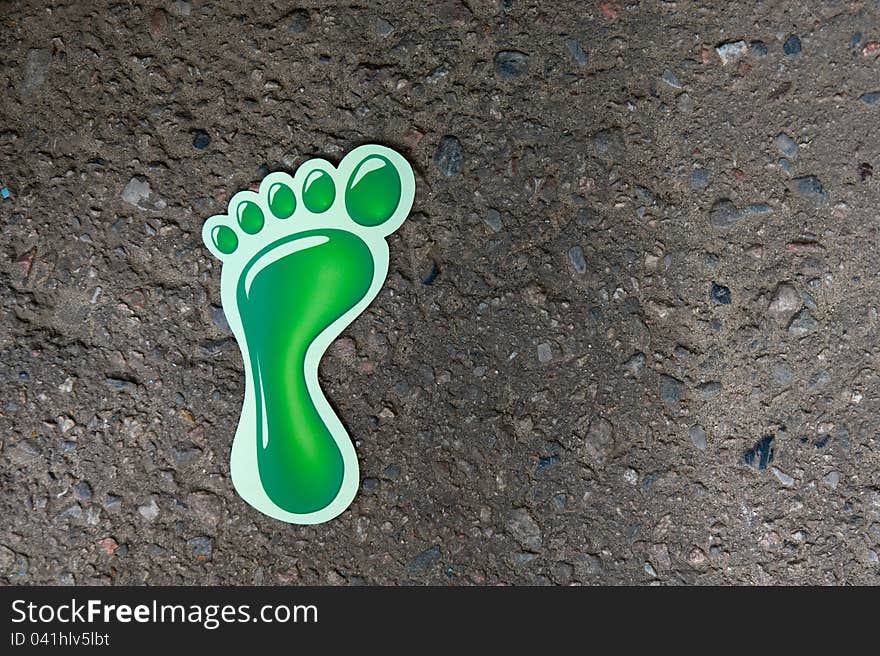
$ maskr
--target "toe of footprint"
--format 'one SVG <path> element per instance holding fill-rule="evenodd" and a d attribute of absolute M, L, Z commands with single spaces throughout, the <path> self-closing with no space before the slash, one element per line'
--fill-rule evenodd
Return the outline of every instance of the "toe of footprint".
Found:
<path fill-rule="evenodd" d="M 397 169 L 389 159 L 380 154 L 371 154 L 357 163 L 346 185 L 345 194 L 345 207 L 350 218 L 358 224 L 371 227 L 383 224 L 393 215 L 400 203 L 402 188 L 401 179 Z"/>
<path fill-rule="evenodd" d="M 259 192 L 243 191 L 236 194 L 229 203 L 228 215 L 213 216 L 204 223 L 202 234 L 204 243 L 216 258 L 225 259 L 240 251 L 243 242 L 262 232 L 270 220 L 288 224 L 290 219 L 294 224 L 276 229 L 291 232 L 323 226 L 348 229 L 355 232 L 387 236 L 400 227 L 411 209 L 415 188 L 414 177 L 409 163 L 398 153 L 382 146 L 368 145 L 359 147 L 348 153 L 337 168 L 322 159 L 310 160 L 301 166 L 293 177 L 281 172 L 271 173 L 261 183 Z M 278 231 L 272 228 L 265 235 Z"/>

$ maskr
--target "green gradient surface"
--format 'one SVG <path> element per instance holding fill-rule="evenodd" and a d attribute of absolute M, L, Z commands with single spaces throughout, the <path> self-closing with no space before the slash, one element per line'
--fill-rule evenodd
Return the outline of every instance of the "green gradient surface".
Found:
<path fill-rule="evenodd" d="M 211 234 L 211 237 L 218 250 L 225 254 L 229 254 L 233 252 L 237 249 L 239 241 L 237 236 L 233 230 L 227 226 L 221 225 L 214 228 Z"/>
<path fill-rule="evenodd" d="M 328 229 L 303 232 L 275 242 L 260 251 L 242 271 L 236 291 L 254 374 L 257 412 L 256 443 L 261 481 L 269 498 L 280 507 L 291 513 L 307 513 L 323 508 L 336 496 L 343 479 L 343 462 L 341 454 L 327 427 L 321 420 L 306 386 L 305 361 L 307 348 L 321 332 L 365 296 L 373 277 L 373 260 L 368 246 L 357 235 L 341 230 Z M 248 273 L 263 255 L 286 243 L 309 236 L 326 236 L 329 242 L 289 254 L 267 265 L 254 276 L 249 292 L 244 288 Z"/>
<path fill-rule="evenodd" d="M 308 176 L 303 185 L 302 197 L 305 205 L 309 210 L 316 213 L 320 213 L 325 211 L 331 207 L 336 197 L 336 190 L 334 182 L 332 178 L 327 172 L 319 170 L 314 170 Z"/>
<path fill-rule="evenodd" d="M 375 226 L 385 222 L 398 206 L 401 196 L 401 179 L 394 165 L 386 158 L 380 155 L 371 155 L 358 164 L 354 170 L 345 192 L 345 207 L 351 219 L 364 226 Z"/>
<path fill-rule="evenodd" d="M 262 228 L 264 224 L 264 216 L 262 211 L 256 203 L 249 201 L 244 201 L 239 206 L 237 210 L 239 227 L 245 232 L 252 235 L 258 233 Z"/>
<path fill-rule="evenodd" d="M 275 183 L 270 188 L 268 194 L 269 206 L 271 211 L 274 216 L 280 219 L 285 219 L 290 217 L 294 212 L 296 208 L 296 199 L 293 190 L 286 185 L 279 183 Z"/>

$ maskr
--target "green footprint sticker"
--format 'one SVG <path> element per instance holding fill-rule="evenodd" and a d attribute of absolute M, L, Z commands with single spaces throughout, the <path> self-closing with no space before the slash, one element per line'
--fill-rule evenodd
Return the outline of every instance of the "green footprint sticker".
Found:
<path fill-rule="evenodd" d="M 336 168 L 321 159 L 307 161 L 292 177 L 280 171 L 264 177 L 258 192 L 240 191 L 230 201 L 227 214 L 208 218 L 202 229 L 203 243 L 222 262 L 221 297 L 224 313 L 240 347 L 246 371 L 245 398 L 231 453 L 231 474 L 234 487 L 245 501 L 272 518 L 296 524 L 314 524 L 328 521 L 343 512 L 353 500 L 359 484 L 359 469 L 353 443 L 318 384 L 318 364 L 327 347 L 376 297 L 388 274 L 389 252 L 385 237 L 398 229 L 408 215 L 414 197 L 415 183 L 411 167 L 401 155 L 382 146 L 368 145 L 353 149 Z"/>

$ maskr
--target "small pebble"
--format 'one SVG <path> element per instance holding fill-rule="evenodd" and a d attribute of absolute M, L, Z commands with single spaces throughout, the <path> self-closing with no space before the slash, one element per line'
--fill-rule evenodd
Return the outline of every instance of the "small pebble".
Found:
<path fill-rule="evenodd" d="M 690 95 L 686 93 L 682 93 L 676 98 L 677 110 L 684 114 L 691 114 L 694 109 L 694 104 L 693 100 Z"/>
<path fill-rule="evenodd" d="M 802 299 L 799 293 L 791 284 L 785 283 L 780 283 L 775 290 L 768 306 L 768 312 L 780 320 L 787 320 L 791 315 L 802 307 Z"/>
<path fill-rule="evenodd" d="M 291 24 L 288 29 L 289 32 L 297 34 L 306 32 L 309 28 L 311 24 L 311 19 L 310 12 L 306 9 L 297 9 L 293 11 Z"/>
<path fill-rule="evenodd" d="M 111 510 L 116 509 L 120 507 L 122 502 L 122 498 L 116 495 L 108 494 L 105 498 L 103 505 L 106 509 Z"/>
<path fill-rule="evenodd" d="M 580 68 L 581 67 L 586 66 L 588 62 L 588 56 L 584 51 L 580 43 L 577 39 L 569 38 L 571 39 L 566 39 L 565 44 L 570 54 Z"/>
<path fill-rule="evenodd" d="M 662 80 L 668 85 L 674 89 L 683 89 L 682 85 L 674 73 L 669 69 L 665 69 L 662 75 Z"/>
<path fill-rule="evenodd" d="M 509 79 L 521 76 L 527 72 L 530 57 L 526 54 L 518 51 L 500 51 L 495 56 L 494 61 L 495 71 L 500 77 Z"/>
<path fill-rule="evenodd" d="M 571 264 L 577 273 L 582 274 L 586 272 L 586 264 L 584 254 L 582 248 L 579 246 L 572 246 L 567 253 Z"/>
<path fill-rule="evenodd" d="M 593 228 L 598 226 L 601 222 L 601 218 L 595 210 L 588 208 L 582 208 L 578 210 L 575 220 L 577 224 Z"/>
<path fill-rule="evenodd" d="M 78 499 L 83 500 L 87 500 L 91 498 L 92 494 L 92 489 L 88 482 L 84 481 L 80 481 L 74 488 L 74 494 Z"/>
<path fill-rule="evenodd" d="M 880 92 L 870 92 L 862 94 L 859 98 L 860 101 L 870 106 L 877 105 L 880 101 Z"/>
<path fill-rule="evenodd" d="M 444 78 L 449 74 L 449 67 L 444 64 L 441 64 L 432 71 L 424 80 L 430 84 L 435 84 Z"/>
<path fill-rule="evenodd" d="M 727 64 L 737 60 L 746 54 L 747 48 L 745 41 L 737 41 L 735 42 L 729 42 L 721 44 L 715 49 L 723 65 L 727 65 Z"/>
<path fill-rule="evenodd" d="M 774 435 L 767 435 L 757 442 L 753 448 L 745 452 L 743 456 L 743 461 L 746 465 L 755 466 L 760 470 L 765 470 L 774 459 L 775 451 L 773 444 L 775 439 Z"/>
<path fill-rule="evenodd" d="M 696 391 L 702 400 L 710 400 L 716 397 L 722 392 L 723 388 L 720 382 L 716 381 L 711 381 L 698 384 L 696 387 Z"/>
<path fill-rule="evenodd" d="M 155 40 L 161 40 L 165 35 L 167 31 L 168 23 L 167 15 L 164 10 L 157 8 L 153 10 L 150 16 L 150 31 L 151 37 Z"/>
<path fill-rule="evenodd" d="M 771 377 L 774 383 L 781 386 L 786 386 L 792 382 L 794 375 L 792 369 L 783 363 L 775 363 L 771 369 Z"/>
<path fill-rule="evenodd" d="M 728 305 L 731 303 L 731 294 L 729 288 L 714 282 L 713 281 L 711 291 L 711 297 L 717 304 Z"/>
<path fill-rule="evenodd" d="M 159 508 L 156 503 L 155 499 L 151 499 L 149 503 L 138 506 L 138 513 L 145 519 L 149 521 L 155 520 L 159 514 Z"/>
<path fill-rule="evenodd" d="M 538 464 L 536 468 L 536 473 L 539 473 L 552 466 L 559 462 L 560 458 L 559 454 L 553 454 L 555 455 L 540 458 Z"/>
<path fill-rule="evenodd" d="M 772 467 L 771 470 L 773 474 L 782 485 L 786 487 L 792 487 L 795 482 L 794 478 L 793 478 L 781 470 L 776 467 Z"/>
<path fill-rule="evenodd" d="M 539 362 L 544 363 L 550 362 L 553 358 L 551 345 L 546 342 L 537 345 L 537 355 Z"/>
<path fill-rule="evenodd" d="M 811 392 L 816 392 L 828 386 L 831 382 L 831 374 L 826 370 L 820 370 L 813 375 L 809 380 L 807 386 L 807 390 Z"/>
<path fill-rule="evenodd" d="M 203 150 L 209 146 L 211 142 L 211 136 L 206 132 L 202 130 L 199 130 L 194 133 L 194 137 L 192 143 L 193 147 L 199 150 Z"/>
<path fill-rule="evenodd" d="M 191 443 L 180 443 L 171 448 L 171 453 L 172 457 L 176 464 L 184 465 L 193 461 L 201 455 L 201 449 Z"/>
<path fill-rule="evenodd" d="M 819 179 L 814 174 L 793 179 L 789 182 L 788 187 L 792 193 L 801 197 L 815 205 L 824 205 L 828 200 L 828 195 Z"/>
<path fill-rule="evenodd" d="M 728 199 L 720 199 L 715 202 L 710 210 L 709 217 L 710 223 L 712 227 L 718 230 L 729 230 L 736 226 L 744 217 L 742 211 L 734 205 L 734 203 Z"/>
<path fill-rule="evenodd" d="M 24 68 L 24 73 L 21 86 L 21 91 L 23 95 L 29 95 L 44 84 L 52 58 L 52 54 L 50 50 L 46 49 L 30 49 L 27 53 Z"/>
<path fill-rule="evenodd" d="M 439 546 L 435 545 L 430 548 L 423 551 L 411 559 L 406 567 L 409 574 L 418 574 L 423 572 L 429 568 L 439 560 L 441 556 L 441 550 Z"/>
<path fill-rule="evenodd" d="M 179 15 L 184 16 L 190 16 L 192 9 L 191 3 L 186 0 L 175 0 L 172 5 L 172 10 Z"/>
<path fill-rule="evenodd" d="M 62 519 L 60 520 L 71 519 L 78 519 L 82 516 L 83 512 L 80 504 L 76 503 L 60 513 L 56 517 L 56 519 Z"/>
<path fill-rule="evenodd" d="M 453 177 L 457 175 L 461 172 L 463 163 L 463 157 L 461 144 L 458 138 L 451 135 L 447 135 L 442 138 L 440 142 L 434 158 L 434 162 L 442 174 L 447 177 Z"/>
<path fill-rule="evenodd" d="M 430 267 L 426 269 L 424 275 L 420 278 L 423 285 L 430 286 L 435 282 L 441 271 L 437 262 L 432 258 L 430 261 Z"/>
<path fill-rule="evenodd" d="M 489 208 L 483 220 L 486 225 L 494 232 L 499 232 L 503 226 L 500 213 L 497 209 Z"/>
<path fill-rule="evenodd" d="M 723 198 L 716 201 L 711 208 L 709 215 L 710 225 L 715 229 L 721 231 L 725 231 L 733 229 L 739 222 L 751 216 L 758 216 L 773 213 L 774 209 L 765 203 L 754 203 L 742 208 L 737 208 L 732 201 L 726 198 Z"/>
<path fill-rule="evenodd" d="M 812 310 L 817 310 L 818 306 L 816 302 L 814 297 L 808 292 L 804 292 L 802 295 L 805 307 L 806 307 Z"/>
<path fill-rule="evenodd" d="M 707 435 L 705 429 L 700 425 L 692 425 L 689 430 L 689 437 L 696 448 L 704 452 L 707 447 Z"/>
<path fill-rule="evenodd" d="M 231 334 L 231 330 L 228 323 L 224 312 L 221 306 L 211 305 L 210 308 L 212 321 L 217 328 L 222 332 L 227 334 Z"/>
<path fill-rule="evenodd" d="M 880 41 L 870 41 L 864 45 L 864 46 L 861 50 L 863 57 L 872 57 L 877 55 L 880 51 Z"/>
<path fill-rule="evenodd" d="M 378 18 L 376 21 L 375 31 L 377 36 L 381 38 L 385 38 L 389 36 L 394 32 L 395 28 L 391 23 L 386 20 L 382 18 Z"/>
<path fill-rule="evenodd" d="M 800 38 L 796 35 L 790 35 L 783 45 L 783 50 L 786 56 L 796 56 L 800 54 L 802 47 Z"/>
<path fill-rule="evenodd" d="M 784 133 L 779 133 L 774 139 L 774 143 L 777 149 L 784 155 L 789 158 L 792 158 L 796 156 L 798 151 L 798 144 L 788 135 Z"/>
<path fill-rule="evenodd" d="M 144 177 L 136 176 L 131 178 L 125 186 L 122 192 L 122 200 L 131 205 L 142 208 L 144 202 L 151 196 L 152 190 L 148 181 Z"/>
<path fill-rule="evenodd" d="M 523 508 L 519 508 L 510 512 L 507 519 L 506 524 L 507 529 L 514 539 L 523 547 L 532 551 L 540 549 L 543 539 L 542 533 L 540 527 L 527 510 Z"/>
<path fill-rule="evenodd" d="M 635 377 L 639 376 L 644 368 L 646 363 L 646 359 L 645 354 L 641 352 L 637 352 L 632 356 L 623 364 L 623 368 Z"/>
<path fill-rule="evenodd" d="M 756 57 L 761 58 L 766 57 L 768 53 L 768 47 L 764 42 L 759 40 L 749 42 L 749 49 L 751 54 Z"/>
<path fill-rule="evenodd" d="M 690 186 L 694 189 L 701 189 L 708 186 L 710 178 L 710 172 L 705 169 L 699 168 L 692 171 L 690 179 Z"/>
<path fill-rule="evenodd" d="M 112 555 L 117 552 L 119 546 L 117 542 L 113 537 L 107 537 L 100 540 L 98 540 L 98 544 L 104 552 L 108 555 Z"/>
<path fill-rule="evenodd" d="M 804 309 L 794 318 L 789 326 L 788 331 L 789 335 L 799 338 L 814 332 L 818 327 L 818 322 L 813 318 L 808 309 Z"/>
<path fill-rule="evenodd" d="M 537 557 L 535 554 L 526 552 L 517 552 L 513 557 L 516 564 L 521 566 L 527 564 L 532 561 Z"/>
<path fill-rule="evenodd" d="M 840 476 L 839 472 L 835 471 L 831 471 L 823 477 L 823 482 L 833 489 L 836 489 L 840 481 Z"/>
<path fill-rule="evenodd" d="M 351 366 L 357 362 L 357 344 L 353 339 L 346 337 L 342 337 L 335 340 L 330 346 L 328 350 L 329 355 L 335 359 L 337 359 L 346 365 Z"/>
<path fill-rule="evenodd" d="M 680 402 L 684 396 L 685 388 L 683 382 L 669 375 L 661 375 L 659 381 L 659 394 L 661 399 L 669 409 L 678 410 Z"/>
<path fill-rule="evenodd" d="M 109 377 L 104 380 L 106 386 L 117 391 L 123 391 L 134 392 L 137 388 L 136 384 L 130 381 Z"/>
<path fill-rule="evenodd" d="M 207 561 L 211 559 L 213 551 L 213 540 L 206 536 L 200 536 L 187 540 L 187 544 L 192 550 L 194 555 L 198 561 Z"/>

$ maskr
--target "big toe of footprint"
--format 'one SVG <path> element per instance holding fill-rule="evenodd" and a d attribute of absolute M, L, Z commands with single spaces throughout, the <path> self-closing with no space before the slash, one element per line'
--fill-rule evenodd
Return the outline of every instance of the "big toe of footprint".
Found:
<path fill-rule="evenodd" d="M 293 523 L 311 524 L 326 521 L 341 513 L 353 500 L 359 481 L 356 455 L 349 436 L 318 386 L 318 364 L 326 348 L 374 299 L 387 276 L 389 255 L 385 237 L 402 225 L 412 205 L 415 185 L 410 165 L 397 153 L 381 146 L 361 146 L 347 155 L 336 169 L 325 160 L 310 160 L 291 177 L 285 173 L 271 173 L 261 183 L 258 192 L 243 191 L 232 197 L 226 215 L 210 217 L 203 226 L 203 239 L 208 249 L 223 262 L 220 293 L 225 314 L 241 350 L 246 372 L 245 398 L 232 449 L 231 472 L 236 491 L 249 503 L 267 515 Z"/>

